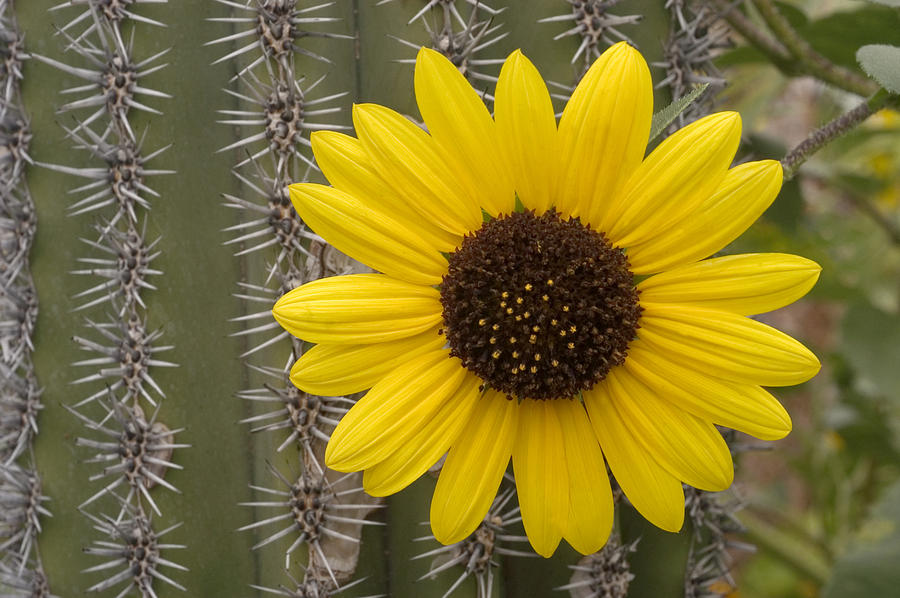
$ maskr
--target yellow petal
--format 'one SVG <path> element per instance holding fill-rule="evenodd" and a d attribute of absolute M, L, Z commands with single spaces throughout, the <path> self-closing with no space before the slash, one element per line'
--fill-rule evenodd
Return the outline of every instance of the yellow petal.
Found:
<path fill-rule="evenodd" d="M 612 529 L 614 509 L 611 489 L 601 449 L 582 404 L 576 400 L 560 400 L 553 403 L 564 433 L 565 457 L 569 483 L 569 515 L 563 534 L 565 539 L 578 551 L 586 555 L 598 551 L 606 542 Z"/>
<path fill-rule="evenodd" d="M 672 303 L 719 309 L 743 315 L 750 315 L 768 312 L 792 303 L 807 293 L 813 286 L 818 278 L 821 268 L 818 264 L 802 257 L 786 254 L 769 253 L 736 255 L 705 260 L 658 274 L 643 281 L 637 286 L 641 300 L 650 303 Z"/>
<path fill-rule="evenodd" d="M 611 396 L 613 391 L 608 384 L 602 382 L 583 394 L 585 405 L 590 416 L 591 423 L 613 475 L 635 509 L 650 522 L 664 530 L 676 532 L 682 528 L 684 517 L 684 496 L 681 482 L 653 459 L 631 432 L 614 406 Z"/>
<path fill-rule="evenodd" d="M 311 136 L 311 145 L 318 165 L 330 183 L 336 188 L 356 197 L 374 209 L 389 216 L 401 224 L 405 229 L 415 232 L 432 247 L 440 251 L 449 252 L 457 248 L 462 239 L 461 235 L 454 235 L 438 227 L 412 204 L 407 203 L 401 195 L 397 193 L 389 183 L 381 178 L 358 139 L 333 131 L 314 131 Z"/>
<path fill-rule="evenodd" d="M 396 369 L 378 383 L 352 407 L 335 428 L 326 449 L 325 462 L 328 467 L 343 472 L 357 471 L 371 467 L 389 456 L 432 419 L 441 407 L 458 389 L 467 372 L 456 358 L 449 358 L 449 350 L 441 349 L 415 358 Z"/>
<path fill-rule="evenodd" d="M 733 466 L 730 451 L 722 436 L 711 423 L 696 417 L 659 398 L 651 389 L 644 385 L 625 368 L 612 369 L 606 381 L 610 388 L 609 398 L 625 424 L 655 461 L 683 482 L 700 489 L 710 491 L 721 491 L 729 487 L 733 480 Z"/>
<path fill-rule="evenodd" d="M 322 396 L 338 396 L 352 394 L 370 388 L 387 374 L 413 357 L 441 348 L 445 345 L 446 339 L 438 333 L 438 328 L 433 328 L 421 334 L 390 342 L 360 345 L 317 345 L 304 353 L 291 368 L 290 378 L 294 385 L 306 392 Z"/>
<path fill-rule="evenodd" d="M 599 229 L 607 231 L 612 244 L 625 247 L 644 242 L 664 233 L 673 223 L 690 214 L 714 192 L 725 175 L 738 147 L 741 129 L 740 116 L 734 112 L 720 112 L 700 119 L 686 126 L 664 140 L 641 164 L 628 181 L 622 192 L 622 200 L 609 211 L 609 219 L 598 224 Z"/>
<path fill-rule="evenodd" d="M 512 181 L 498 142 L 494 123 L 483 101 L 458 69 L 440 53 L 424 47 L 419 50 L 415 70 L 415 93 L 420 112 L 431 135 L 444 151 L 444 155 L 456 173 L 488 212 L 494 215 L 511 212 L 516 204 Z"/>
<path fill-rule="evenodd" d="M 497 82 L 494 109 L 497 130 L 502 149 L 513 173 L 516 192 L 524 207 L 535 210 L 539 216 L 552 206 L 557 152 L 557 139 L 556 118 L 549 93 L 537 69 L 520 51 L 516 50 L 504 62 Z"/>
<path fill-rule="evenodd" d="M 690 263 L 706 257 L 720 250 L 743 233 L 769 206 L 781 188 L 783 172 L 779 162 L 772 160 L 744 163 L 730 170 L 711 196 L 706 199 L 693 211 L 664 231 L 643 243 L 630 245 L 627 250 L 632 271 L 639 275 L 662 271 L 677 265 Z"/>
<path fill-rule="evenodd" d="M 469 195 L 467 188 L 460 184 L 457 176 L 445 163 L 433 139 L 420 128 L 401 115 L 385 107 L 373 104 L 359 104 L 353 106 L 353 119 L 356 130 L 366 152 L 376 169 L 409 204 L 413 205 L 436 225 L 453 234 L 462 235 L 479 228 L 482 223 L 482 214 L 477 200 Z"/>
<path fill-rule="evenodd" d="M 454 395 L 448 398 L 431 419 L 420 428 L 401 446 L 382 461 L 365 470 L 363 478 L 363 485 L 367 493 L 373 496 L 385 496 L 398 492 L 420 477 L 444 455 L 459 436 L 466 425 L 470 425 L 470 417 L 481 395 L 479 388 L 481 380 L 473 374 L 468 373 Z"/>
<path fill-rule="evenodd" d="M 648 67 L 640 53 L 623 41 L 607 50 L 595 61 L 579 83 L 564 110 L 559 125 L 558 187 L 556 205 L 564 215 L 579 215 L 595 228 L 610 221 L 605 214 L 625 183 L 640 164 L 646 150 L 652 114 L 652 83 Z"/>
<path fill-rule="evenodd" d="M 451 544 L 461 541 L 474 531 L 483 520 L 495 497 L 512 452 L 517 427 L 518 407 L 515 401 L 507 400 L 503 394 L 488 390 L 480 399 L 468 423 L 449 451 L 438 481 L 431 504 L 431 526 L 434 537 L 443 544 Z"/>
<path fill-rule="evenodd" d="M 630 343 L 625 368 L 659 397 L 697 416 L 746 433 L 764 440 L 775 440 L 785 437 L 791 430 L 791 418 L 782 405 L 769 393 L 759 386 L 733 383 L 705 375 L 690 367 L 683 367 L 662 357 L 639 339 Z"/>
<path fill-rule="evenodd" d="M 564 529 L 567 525 L 569 512 L 568 477 L 563 432 L 552 401 L 524 399 L 519 407 L 519 427 L 512 455 L 517 489 L 524 528 L 532 546 L 537 553 L 549 559 L 561 540 Z"/>
<path fill-rule="evenodd" d="M 754 320 L 727 312 L 696 307 L 646 303 L 642 301 L 643 312 L 637 336 L 668 358 L 699 368 L 708 375 L 740 383 L 770 386 L 782 386 L 798 384 L 814 376 L 820 368 L 819 360 L 804 346 L 784 333 Z"/>
<path fill-rule="evenodd" d="M 432 287 L 411 284 L 380 274 L 357 274 L 324 278 L 307 283 L 283 295 L 273 307 L 273 317 L 291 334 L 309 342 L 331 344 L 358 344 L 381 343 L 413 336 L 436 326 L 441 320 L 442 309 L 438 291 Z"/>
<path fill-rule="evenodd" d="M 359 199 L 335 188 L 309 183 L 290 185 L 291 200 L 297 212 L 307 225 L 343 253 L 381 272 L 408 282 L 429 285 L 439 284 L 447 269 L 447 261 L 433 246 L 389 216 L 372 208 Z"/>

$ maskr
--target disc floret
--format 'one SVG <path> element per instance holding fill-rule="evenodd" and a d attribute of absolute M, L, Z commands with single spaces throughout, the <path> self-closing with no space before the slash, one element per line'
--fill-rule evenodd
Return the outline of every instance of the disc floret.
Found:
<path fill-rule="evenodd" d="M 450 255 L 448 272 L 441 285 L 443 318 L 452 356 L 459 358 L 465 367 L 479 376 L 491 387 L 518 398 L 550 399 L 570 397 L 602 380 L 612 368 L 624 362 L 629 342 L 634 338 L 641 310 L 625 254 L 608 242 L 605 236 L 574 218 L 563 219 L 553 209 L 538 217 L 534 212 L 511 213 L 486 222 L 478 231 L 466 236 L 458 249 Z"/>

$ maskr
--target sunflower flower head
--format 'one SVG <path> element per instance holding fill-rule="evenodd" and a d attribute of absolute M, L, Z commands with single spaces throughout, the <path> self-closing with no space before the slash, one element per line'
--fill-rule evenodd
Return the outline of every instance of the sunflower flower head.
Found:
<path fill-rule="evenodd" d="M 747 316 L 779 308 L 803 296 L 818 280 L 819 266 L 805 258 L 781 254 L 747 254 L 706 259 L 740 235 L 773 201 L 782 184 L 782 167 L 771 159 L 731 167 L 742 128 L 734 112 L 715 113 L 682 128 L 645 156 L 652 113 L 652 86 L 646 61 L 624 42 L 601 54 L 581 80 L 557 124 L 548 90 L 534 66 L 517 50 L 504 62 L 497 85 L 493 116 L 459 71 L 436 51 L 421 49 L 416 64 L 414 93 L 428 132 L 386 107 L 369 104 L 353 106 L 356 137 L 325 131 L 312 134 L 314 156 L 332 186 L 304 183 L 290 186 L 292 203 L 305 223 L 334 246 L 377 272 L 314 280 L 282 296 L 272 313 L 294 335 L 315 345 L 292 366 L 291 380 L 305 392 L 333 396 L 368 391 L 339 422 L 326 449 L 326 465 L 339 471 L 364 471 L 363 485 L 370 494 L 383 497 L 403 489 L 446 455 L 431 504 L 431 531 L 445 545 L 463 540 L 483 522 L 511 458 L 524 527 L 533 548 L 549 557 L 563 538 L 585 555 L 602 548 L 613 523 L 613 499 L 606 465 L 636 510 L 661 529 L 679 531 L 685 518 L 682 482 L 703 490 L 722 491 L 733 482 L 732 456 L 716 425 L 727 426 L 766 440 L 783 438 L 792 428 L 788 413 L 763 386 L 793 385 L 809 379 L 820 369 L 817 357 L 795 340 Z"/>

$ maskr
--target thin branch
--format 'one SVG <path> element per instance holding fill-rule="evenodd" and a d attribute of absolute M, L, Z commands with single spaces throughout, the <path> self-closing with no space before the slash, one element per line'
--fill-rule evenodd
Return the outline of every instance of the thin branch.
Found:
<path fill-rule="evenodd" d="M 763 19 L 794 59 L 800 62 L 802 70 L 815 77 L 836 87 L 864 96 L 874 93 L 878 88 L 874 82 L 853 71 L 834 64 L 824 56 L 818 53 L 807 41 L 801 37 L 771 0 L 752 0 Z"/>
<path fill-rule="evenodd" d="M 874 223 L 882 229 L 894 245 L 900 246 L 900 227 L 890 218 L 886 215 L 869 199 L 853 193 L 846 193 L 845 196 L 858 210 L 871 218 Z"/>
<path fill-rule="evenodd" d="M 715 5 L 722 16 L 735 31 L 761 52 L 780 70 L 786 74 L 791 75 L 801 74 L 798 70 L 795 62 L 791 60 L 791 55 L 785 46 L 762 30 L 737 8 L 737 4 L 728 0 L 715 0 Z"/>
<path fill-rule="evenodd" d="M 814 131 L 802 142 L 787 154 L 781 161 L 784 172 L 784 181 L 789 180 L 795 176 L 800 166 L 816 152 L 835 139 L 847 133 L 877 111 L 886 106 L 900 104 L 900 97 L 891 94 L 884 89 L 880 89 L 872 96 L 849 111 L 836 118 L 824 126 Z"/>

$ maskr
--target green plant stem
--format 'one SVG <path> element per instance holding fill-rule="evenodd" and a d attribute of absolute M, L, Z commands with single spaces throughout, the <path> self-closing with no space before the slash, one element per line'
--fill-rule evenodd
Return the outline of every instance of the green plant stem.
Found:
<path fill-rule="evenodd" d="M 794 177 L 800 166 L 811 156 L 823 147 L 835 139 L 845 134 L 882 108 L 892 104 L 897 104 L 898 97 L 891 94 L 883 89 L 879 89 L 875 94 L 851 110 L 845 113 L 813 132 L 802 142 L 787 154 L 781 161 L 784 171 L 784 181 L 789 180 Z"/>
<path fill-rule="evenodd" d="M 795 536 L 768 522 L 763 518 L 745 509 L 737 517 L 747 529 L 747 539 L 761 548 L 777 556 L 785 563 L 797 571 L 813 580 L 819 585 L 823 585 L 830 577 L 830 564 L 821 553 L 818 545 L 805 538 Z"/>
<path fill-rule="evenodd" d="M 852 71 L 835 64 L 819 53 L 804 39 L 796 31 L 771 0 L 752 0 L 755 6 L 766 23 L 794 59 L 798 60 L 803 71 L 823 81 L 842 89 L 864 96 L 869 95 L 877 90 L 877 85 L 872 81 Z"/>
<path fill-rule="evenodd" d="M 739 10 L 735 4 L 726 0 L 715 0 L 716 7 L 731 27 L 762 53 L 780 70 L 788 75 L 796 75 L 801 74 L 798 70 L 795 62 L 791 60 L 791 55 L 786 47 L 762 30 Z"/>

